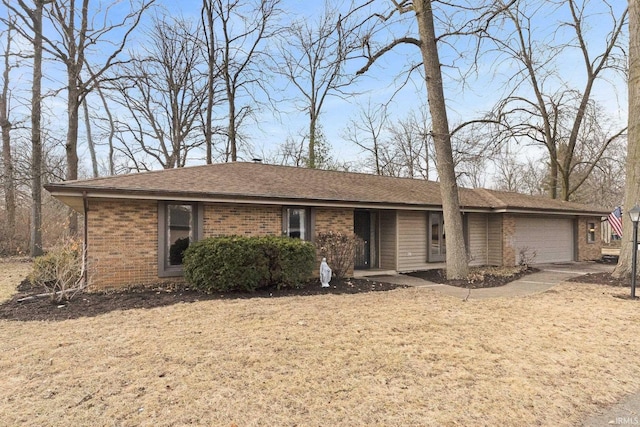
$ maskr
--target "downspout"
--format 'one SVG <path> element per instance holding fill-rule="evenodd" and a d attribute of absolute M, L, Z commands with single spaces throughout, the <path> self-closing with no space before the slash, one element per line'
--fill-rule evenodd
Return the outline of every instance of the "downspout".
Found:
<path fill-rule="evenodd" d="M 87 270 L 88 266 L 87 253 L 88 246 L 87 242 L 88 238 L 88 214 L 89 208 L 88 203 L 87 192 L 83 190 L 82 198 L 83 196 L 83 218 L 84 216 L 83 225 L 83 261 L 83 286 L 85 289 L 88 285 L 88 277 Z"/>

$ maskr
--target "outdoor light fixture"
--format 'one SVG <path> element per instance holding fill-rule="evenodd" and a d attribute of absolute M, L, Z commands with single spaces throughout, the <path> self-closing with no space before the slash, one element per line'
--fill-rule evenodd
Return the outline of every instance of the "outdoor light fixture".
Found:
<path fill-rule="evenodd" d="M 632 222 L 633 226 L 632 266 L 631 289 L 631 298 L 635 299 L 636 280 L 637 268 L 638 237 L 637 233 L 638 231 L 638 223 L 640 220 L 640 207 L 636 204 L 633 208 L 629 210 L 629 215 Z"/>

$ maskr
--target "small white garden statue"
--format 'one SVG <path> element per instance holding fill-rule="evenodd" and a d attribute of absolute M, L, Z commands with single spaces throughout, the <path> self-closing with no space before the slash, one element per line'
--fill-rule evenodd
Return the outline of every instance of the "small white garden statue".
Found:
<path fill-rule="evenodd" d="M 330 267 L 328 265 L 326 261 L 326 258 L 322 258 L 322 261 L 320 267 L 320 277 L 321 285 L 323 288 L 330 287 L 329 283 L 331 279 L 332 275 L 332 271 Z"/>

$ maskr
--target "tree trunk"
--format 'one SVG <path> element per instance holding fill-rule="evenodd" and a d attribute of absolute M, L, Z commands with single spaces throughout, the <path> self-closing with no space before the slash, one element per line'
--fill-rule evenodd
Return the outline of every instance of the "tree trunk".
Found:
<path fill-rule="evenodd" d="M 212 136 L 212 125 L 214 101 L 214 82 L 216 62 L 215 51 L 215 38 L 213 12 L 211 5 L 207 0 L 203 0 L 203 14 L 207 14 L 205 18 L 203 15 L 203 24 L 205 28 L 207 55 L 207 99 L 205 115 L 205 126 L 206 164 L 212 164 L 212 153 L 213 145 Z"/>
<path fill-rule="evenodd" d="M 79 94 L 76 85 L 76 79 L 72 76 L 76 75 L 69 70 L 68 89 L 68 127 L 65 147 L 67 164 L 66 181 L 78 180 L 78 163 L 77 144 L 79 120 Z M 77 235 L 78 231 L 78 214 L 74 210 L 70 209 L 69 214 L 69 233 L 73 236 Z"/>
<path fill-rule="evenodd" d="M 229 114 L 228 133 L 229 153 L 231 157 L 231 161 L 233 162 L 237 161 L 237 155 L 236 134 L 235 99 L 229 97 Z"/>
<path fill-rule="evenodd" d="M 309 136 L 308 147 L 308 157 L 307 166 L 312 169 L 316 169 L 316 149 L 315 151 L 316 143 L 316 129 L 317 117 L 314 112 L 312 106 L 310 109 Z"/>
<path fill-rule="evenodd" d="M 428 95 L 429 108 L 432 120 L 434 144 L 436 155 L 436 164 L 439 175 L 447 242 L 446 261 L 447 279 L 454 279 L 466 278 L 468 271 L 468 264 L 463 232 L 462 218 L 460 212 L 458 190 L 455 173 L 441 71 L 434 26 L 432 9 L 430 0 L 416 0 L 413 5 L 417 20 L 421 43 L 420 47 L 422 55 Z"/>
<path fill-rule="evenodd" d="M 11 138 L 10 131 L 12 126 L 9 119 L 9 75 L 10 69 L 9 54 L 11 47 L 11 29 L 7 29 L 7 41 L 6 50 L 4 58 L 3 83 L 2 93 L 0 95 L 0 125 L 2 137 L 3 168 L 4 174 L 3 186 L 6 212 L 6 222 L 9 242 L 9 246 L 13 246 L 13 241 L 15 233 L 15 221 L 16 203 L 15 192 L 14 171 L 11 148 Z"/>
<path fill-rule="evenodd" d="M 639 203 L 640 189 L 640 115 L 636 112 L 640 111 L 640 7 L 639 0 L 629 0 L 629 67 L 628 90 L 628 140 L 626 166 L 626 177 L 625 194 L 623 210 L 623 232 L 621 249 L 618 263 L 613 273 L 616 277 L 630 276 L 632 271 L 632 253 L 638 248 L 633 248 L 633 226 L 627 212 Z"/>
<path fill-rule="evenodd" d="M 93 177 L 95 178 L 99 177 L 98 163 L 96 154 L 95 145 L 92 137 L 91 126 L 87 101 L 85 96 L 82 103 L 85 122 L 86 131 L 87 137 L 87 142 L 90 153 L 92 168 Z"/>
<path fill-rule="evenodd" d="M 44 1 L 38 0 L 35 3 L 35 9 L 32 16 L 34 31 L 33 45 L 34 49 L 31 118 L 32 162 L 31 166 L 32 184 L 32 214 L 30 228 L 30 252 L 32 257 L 42 255 L 42 232 L 41 228 L 42 222 L 42 155 L 41 130 L 41 94 L 43 41 L 42 36 L 42 20 Z"/>
<path fill-rule="evenodd" d="M 109 149 L 108 157 L 108 161 L 109 175 L 111 176 L 115 175 L 115 166 L 114 161 L 115 151 L 113 142 L 115 135 L 116 131 L 114 121 L 109 106 L 100 86 L 101 85 L 96 85 L 96 88 L 101 100 L 106 113 L 109 124 L 109 132 L 107 140 Z"/>

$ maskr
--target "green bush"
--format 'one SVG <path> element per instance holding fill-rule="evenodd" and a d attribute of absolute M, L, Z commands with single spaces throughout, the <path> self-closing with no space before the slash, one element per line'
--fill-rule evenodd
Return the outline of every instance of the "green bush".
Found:
<path fill-rule="evenodd" d="M 299 286 L 310 278 L 316 261 L 316 254 L 314 246 L 310 243 L 299 239 L 294 239 L 287 237 L 283 237 L 268 236 L 258 238 L 267 259 L 269 269 L 268 284 L 277 286 L 279 289 L 283 287 L 294 287 Z"/>
<path fill-rule="evenodd" d="M 315 260 L 315 249 L 310 243 L 285 237 L 257 237 L 226 236 L 205 239 L 191 244 L 184 254 L 184 262 L 183 266 L 185 279 L 194 287 L 205 292 L 237 290 L 252 291 L 261 287 L 272 285 L 280 287 L 295 286 L 310 278 Z"/>

